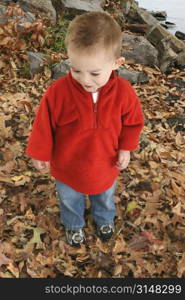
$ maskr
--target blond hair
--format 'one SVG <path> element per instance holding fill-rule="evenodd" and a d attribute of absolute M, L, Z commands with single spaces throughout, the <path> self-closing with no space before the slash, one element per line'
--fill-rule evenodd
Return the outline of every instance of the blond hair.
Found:
<path fill-rule="evenodd" d="M 73 49 L 82 50 L 93 49 L 95 46 L 100 45 L 106 49 L 111 49 L 116 58 L 120 56 L 121 49 L 122 43 L 122 34 L 121 29 L 117 22 L 108 13 L 104 12 L 97 11 L 95 12 L 85 13 L 74 18 L 69 25 L 65 40 L 65 45 L 67 50 L 70 46 Z"/>

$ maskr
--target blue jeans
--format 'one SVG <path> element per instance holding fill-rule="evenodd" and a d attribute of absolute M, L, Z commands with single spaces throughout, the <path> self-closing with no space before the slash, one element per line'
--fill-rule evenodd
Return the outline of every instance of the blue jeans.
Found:
<path fill-rule="evenodd" d="M 61 219 L 62 224 L 68 229 L 75 230 L 82 228 L 85 224 L 84 217 L 85 203 L 84 194 L 76 191 L 69 186 L 65 184 L 60 181 L 56 180 L 56 189 L 58 194 L 59 200 Z M 95 223 L 100 226 L 103 225 L 113 224 L 116 211 L 115 204 L 113 199 L 116 186 L 117 180 L 115 180 L 114 184 L 108 189 L 104 192 L 99 194 L 88 195 L 91 203 L 91 212 Z"/>

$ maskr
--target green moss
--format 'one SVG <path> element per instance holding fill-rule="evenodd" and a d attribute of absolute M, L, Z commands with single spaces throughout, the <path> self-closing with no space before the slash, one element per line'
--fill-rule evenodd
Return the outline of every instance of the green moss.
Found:
<path fill-rule="evenodd" d="M 19 77 L 23 77 L 24 78 L 29 79 L 31 78 L 31 74 L 29 65 L 27 64 L 23 64 L 23 65 L 19 67 L 18 73 Z"/>
<path fill-rule="evenodd" d="M 67 29 L 70 21 L 65 16 L 61 16 L 58 20 L 56 25 L 48 27 L 46 30 L 47 30 L 47 33 L 45 39 L 45 43 L 44 47 L 46 47 L 55 52 L 66 52 L 65 46 L 64 42 Z"/>

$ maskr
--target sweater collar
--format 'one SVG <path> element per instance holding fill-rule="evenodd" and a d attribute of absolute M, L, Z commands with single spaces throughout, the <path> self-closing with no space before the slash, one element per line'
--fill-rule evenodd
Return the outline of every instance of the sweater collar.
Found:
<path fill-rule="evenodd" d="M 100 89 L 101 94 L 105 94 L 103 93 L 108 92 L 111 90 L 115 83 L 117 78 L 117 75 L 115 71 L 112 71 L 112 72 L 109 79 L 105 85 Z M 87 95 L 91 94 L 91 92 L 87 92 L 81 85 L 81 84 L 72 77 L 71 71 L 69 71 L 68 76 L 68 77 L 70 81 L 73 85 L 73 86 L 79 90 L 82 94 Z"/>

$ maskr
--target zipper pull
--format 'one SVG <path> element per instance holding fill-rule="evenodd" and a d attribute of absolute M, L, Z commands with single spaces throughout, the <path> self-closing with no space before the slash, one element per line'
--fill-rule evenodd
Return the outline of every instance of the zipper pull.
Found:
<path fill-rule="evenodd" d="M 97 103 L 94 103 L 94 111 L 96 114 L 97 110 Z"/>
<path fill-rule="evenodd" d="M 97 128 L 97 103 L 94 103 L 94 128 Z"/>

